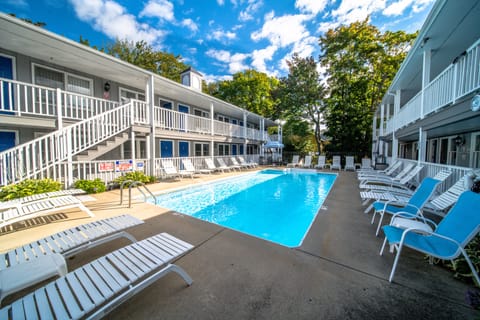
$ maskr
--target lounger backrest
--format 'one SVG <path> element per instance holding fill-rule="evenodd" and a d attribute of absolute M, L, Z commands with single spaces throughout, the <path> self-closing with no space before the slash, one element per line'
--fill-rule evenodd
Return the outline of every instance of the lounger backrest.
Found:
<path fill-rule="evenodd" d="M 227 167 L 226 163 L 224 162 L 223 158 L 217 158 L 217 161 L 221 167 Z"/>
<path fill-rule="evenodd" d="M 310 166 L 311 164 L 312 157 L 310 155 L 306 155 L 308 156 L 305 156 L 305 161 L 304 165 L 306 166 Z"/>
<path fill-rule="evenodd" d="M 412 180 L 423 168 L 423 166 L 417 166 L 413 169 L 399 181 L 401 185 L 402 184 L 406 184 Z"/>
<path fill-rule="evenodd" d="M 362 158 L 361 163 L 361 167 L 362 169 L 371 168 L 371 159 L 369 158 Z"/>
<path fill-rule="evenodd" d="M 398 169 L 402 164 L 402 162 L 397 160 L 397 161 L 386 169 L 385 169 L 384 173 L 387 175 L 390 175 Z"/>
<path fill-rule="evenodd" d="M 412 163 L 407 163 L 403 168 L 395 177 L 397 179 L 401 179 L 407 175 L 412 169 L 414 166 L 414 164 Z"/>
<path fill-rule="evenodd" d="M 346 166 L 350 167 L 354 167 L 354 157 L 352 156 L 346 156 Z"/>
<path fill-rule="evenodd" d="M 297 164 L 299 161 L 299 155 L 294 155 L 292 159 L 292 163 Z"/>
<path fill-rule="evenodd" d="M 190 159 L 182 159 L 182 162 L 184 167 L 186 171 L 195 171 L 195 168 L 192 163 Z"/>
<path fill-rule="evenodd" d="M 231 159 L 232 164 L 238 166 L 239 164 L 236 159 L 235 157 L 231 157 L 230 159 Z"/>
<path fill-rule="evenodd" d="M 421 209 L 433 194 L 440 181 L 429 177 L 426 177 L 415 191 L 409 200 L 408 204 L 412 205 L 419 209 Z"/>
<path fill-rule="evenodd" d="M 332 162 L 334 166 L 335 165 L 339 166 L 340 164 L 340 156 L 333 156 Z"/>
<path fill-rule="evenodd" d="M 446 191 L 431 201 L 431 204 L 435 206 L 437 208 L 441 210 L 444 210 L 454 204 L 458 199 L 461 193 L 465 192 L 466 191 L 464 187 L 464 177 L 460 179 Z"/>
<path fill-rule="evenodd" d="M 205 162 L 208 168 L 209 169 L 213 170 L 217 169 L 214 163 L 211 158 L 205 158 Z"/>
<path fill-rule="evenodd" d="M 457 202 L 449 211 L 439 224 L 436 230 L 436 233 L 446 236 L 455 240 L 463 247 L 479 232 L 480 226 L 480 195 L 471 191 L 466 191 L 461 194 Z"/>
<path fill-rule="evenodd" d="M 326 157 L 323 155 L 322 155 L 318 157 L 318 163 L 317 161 L 318 166 L 325 166 L 326 162 Z"/>

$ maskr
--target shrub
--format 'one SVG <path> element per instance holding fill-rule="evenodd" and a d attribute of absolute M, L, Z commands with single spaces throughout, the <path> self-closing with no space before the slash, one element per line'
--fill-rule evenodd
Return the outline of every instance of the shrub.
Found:
<path fill-rule="evenodd" d="M 16 184 L 12 184 L 1 188 L 0 193 L 0 201 L 5 201 L 32 195 L 42 193 L 61 190 L 61 183 L 57 181 L 50 179 L 41 179 L 37 180 L 31 179 L 27 179 Z"/>
<path fill-rule="evenodd" d="M 88 194 L 105 192 L 106 188 L 105 184 L 104 183 L 101 179 L 97 178 L 98 179 L 90 180 L 78 180 L 74 183 L 75 188 L 81 189 L 88 193 Z"/>
<path fill-rule="evenodd" d="M 148 176 L 143 173 L 143 172 L 139 171 L 135 171 L 133 172 L 129 172 L 124 175 L 117 178 L 113 181 L 120 186 L 123 182 L 128 180 L 139 181 L 146 184 L 155 182 L 155 177 L 153 176 Z M 124 187 L 128 187 L 130 183 L 126 183 Z"/>

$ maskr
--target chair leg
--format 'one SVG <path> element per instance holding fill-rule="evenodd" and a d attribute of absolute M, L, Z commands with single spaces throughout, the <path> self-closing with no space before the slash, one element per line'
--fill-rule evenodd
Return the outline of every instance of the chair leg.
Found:
<path fill-rule="evenodd" d="M 478 274 L 475 269 L 475 268 L 472 263 L 467 254 L 463 248 L 460 248 L 462 253 L 464 256 L 466 261 L 469 266 L 476 281 L 477 285 L 479 285 L 480 283 L 480 279 Z"/>
<path fill-rule="evenodd" d="M 371 222 L 372 225 L 374 222 L 374 220 L 377 212 L 378 211 L 374 210 Z"/>
<path fill-rule="evenodd" d="M 380 228 L 381 228 L 382 223 L 384 215 L 385 214 L 384 211 L 380 211 L 380 218 L 378 224 L 378 228 L 377 226 L 376 234 L 374 235 L 378 236 Z"/>
<path fill-rule="evenodd" d="M 383 252 L 387 242 L 387 239 L 386 236 L 384 240 L 379 254 L 380 254 L 381 257 L 383 254 Z"/>
<path fill-rule="evenodd" d="M 393 264 L 391 272 L 389 278 L 389 282 L 392 282 L 396 269 L 398 262 L 398 261 L 400 257 L 402 246 L 400 245 L 397 250 L 397 253 L 395 257 L 394 264 Z"/>

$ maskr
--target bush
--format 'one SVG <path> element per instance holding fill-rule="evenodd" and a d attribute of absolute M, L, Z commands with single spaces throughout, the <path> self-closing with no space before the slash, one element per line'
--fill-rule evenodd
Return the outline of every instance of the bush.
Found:
<path fill-rule="evenodd" d="M 27 179 L 16 184 L 8 185 L 0 189 L 0 201 L 5 201 L 23 197 L 41 193 L 56 191 L 61 190 L 61 183 L 57 181 L 50 179 L 41 179 L 37 180 L 31 179 Z"/>
<path fill-rule="evenodd" d="M 143 173 L 143 172 L 139 171 L 135 171 L 133 172 L 129 172 L 124 175 L 117 178 L 113 181 L 120 186 L 123 182 L 128 180 L 139 181 L 146 184 L 155 182 L 155 177 L 153 176 L 148 176 Z M 124 187 L 128 187 L 130 183 L 126 183 Z"/>
<path fill-rule="evenodd" d="M 90 180 L 78 180 L 74 183 L 75 188 L 81 189 L 88 193 L 88 194 L 105 192 L 106 191 L 106 187 L 104 183 L 101 179 L 97 178 L 98 179 Z"/>

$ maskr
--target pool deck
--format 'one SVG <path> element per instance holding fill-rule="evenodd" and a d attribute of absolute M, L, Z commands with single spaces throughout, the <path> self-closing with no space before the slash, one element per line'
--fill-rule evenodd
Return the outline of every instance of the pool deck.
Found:
<path fill-rule="evenodd" d="M 375 226 L 370 224 L 371 214 L 364 214 L 355 173 L 341 171 L 302 245 L 297 248 L 288 248 L 145 203 L 140 198 L 134 201 L 132 208 L 127 208 L 128 200 L 119 205 L 119 189 L 92 196 L 97 200 L 84 203 L 95 213 L 95 218 L 88 218 L 84 212 L 72 210 L 56 216 L 58 220 L 0 235 L 0 252 L 72 226 L 115 215 L 127 213 L 145 220 L 145 224 L 128 230 L 139 240 L 160 232 L 167 232 L 194 245 L 195 248 L 175 262 L 188 272 L 195 282 L 187 288 L 182 279 L 174 274 L 167 275 L 126 302 L 111 313 L 108 319 L 480 319 L 480 312 L 474 310 L 466 303 L 465 294 L 471 286 L 454 279 L 451 273 L 440 267 L 429 265 L 424 256 L 409 249 L 403 250 L 393 283 L 387 282 L 394 256 L 387 251 L 381 257 L 378 253 L 384 237 L 375 237 Z M 68 261 L 69 269 L 73 269 L 99 256 L 127 244 L 123 239 L 115 241 L 81 253 Z M 200 176 L 196 178 L 155 184 L 147 187 L 156 192 L 237 174 L 239 172 Z M 8 304 L 15 296 L 4 299 L 4 304 Z"/>

